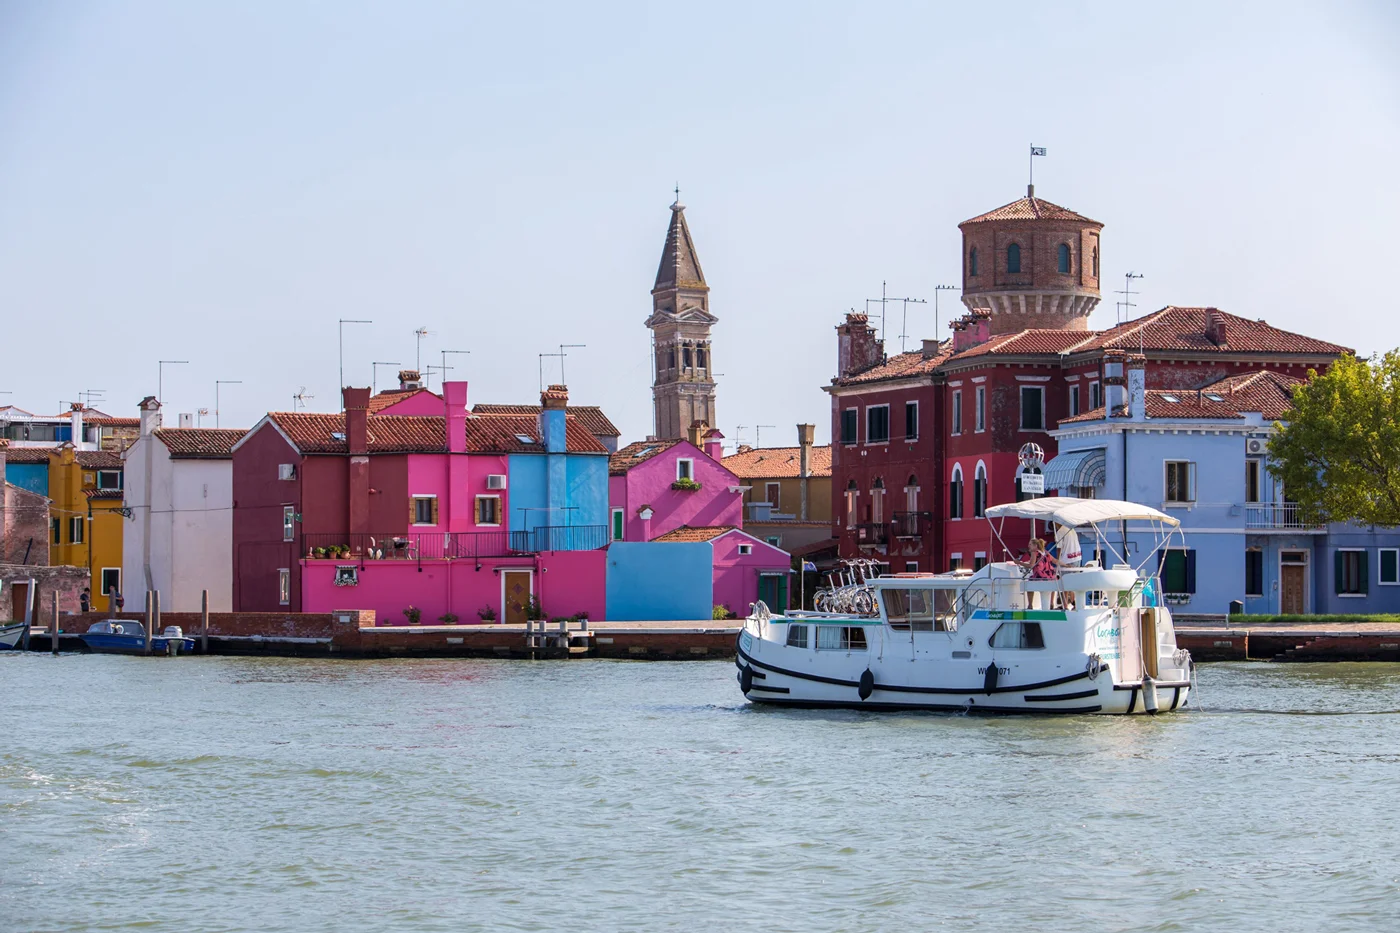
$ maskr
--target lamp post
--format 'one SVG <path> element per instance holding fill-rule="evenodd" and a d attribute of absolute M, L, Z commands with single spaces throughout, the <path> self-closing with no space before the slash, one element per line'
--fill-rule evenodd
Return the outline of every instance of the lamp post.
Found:
<path fill-rule="evenodd" d="M 344 384 L 343 369 L 343 326 L 345 323 L 362 324 L 369 324 L 374 323 L 369 320 L 357 319 L 339 319 L 339 362 L 340 366 L 339 373 L 338 394 L 341 399 L 341 405 L 340 410 L 344 412 L 343 393 Z"/>
<path fill-rule="evenodd" d="M 377 367 L 381 365 L 396 366 L 400 366 L 403 364 L 395 362 L 376 361 L 372 363 L 372 394 L 377 394 Z"/>
<path fill-rule="evenodd" d="M 163 365 L 189 364 L 189 361 L 181 360 L 158 360 L 158 384 L 157 401 L 164 404 L 161 398 L 163 394 Z"/>
<path fill-rule="evenodd" d="M 216 380 L 216 404 L 214 413 L 216 420 L 216 428 L 220 427 L 220 418 L 221 408 L 219 400 L 220 396 L 220 391 L 219 387 L 223 384 L 242 384 L 242 380 Z"/>

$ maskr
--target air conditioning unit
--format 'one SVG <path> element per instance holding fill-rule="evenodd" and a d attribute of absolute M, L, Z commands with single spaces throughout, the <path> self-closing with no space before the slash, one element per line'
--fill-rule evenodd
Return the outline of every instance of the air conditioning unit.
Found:
<path fill-rule="evenodd" d="M 283 463 L 278 465 L 278 480 L 294 480 L 296 477 L 296 471 L 295 464 L 289 463 Z"/>
<path fill-rule="evenodd" d="M 1257 438 L 1251 438 L 1247 440 L 1247 453 L 1253 455 L 1263 454 L 1265 451 L 1265 441 Z"/>
<path fill-rule="evenodd" d="M 507 476 L 502 474 L 491 474 L 487 476 L 487 488 L 490 490 L 502 490 L 506 489 L 507 483 Z"/>

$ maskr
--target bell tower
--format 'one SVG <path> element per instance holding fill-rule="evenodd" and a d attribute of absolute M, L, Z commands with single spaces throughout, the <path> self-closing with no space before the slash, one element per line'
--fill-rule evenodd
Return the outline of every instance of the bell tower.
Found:
<path fill-rule="evenodd" d="M 670 207 L 671 217 L 652 294 L 653 309 L 645 324 L 653 333 L 654 378 L 653 383 L 654 435 L 661 439 L 684 438 L 695 420 L 716 425 L 715 390 L 709 332 L 718 319 L 709 312 L 707 287 L 681 204 L 678 198 Z"/>

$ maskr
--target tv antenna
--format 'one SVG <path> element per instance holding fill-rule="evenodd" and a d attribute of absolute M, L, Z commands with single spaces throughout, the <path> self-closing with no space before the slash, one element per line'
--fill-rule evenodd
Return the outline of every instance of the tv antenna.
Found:
<path fill-rule="evenodd" d="M 425 326 L 421 326 L 413 331 L 416 339 L 416 358 L 415 367 L 420 373 L 422 372 L 421 355 L 421 342 L 424 337 L 430 336 L 434 333 L 430 331 Z"/>
<path fill-rule="evenodd" d="M 207 407 L 197 408 L 196 416 L 197 414 L 197 427 L 202 427 L 202 418 L 210 414 L 210 410 Z"/>
<path fill-rule="evenodd" d="M 424 368 L 425 386 L 429 389 L 431 389 L 431 377 L 433 373 L 439 371 L 440 368 L 430 364 Z"/>
<path fill-rule="evenodd" d="M 945 290 L 952 291 L 960 290 L 959 287 L 950 285 L 937 285 L 934 287 L 935 297 L 934 301 L 935 305 L 935 330 L 934 332 L 935 340 L 939 340 L 940 318 L 938 304 L 938 297 L 940 292 Z"/>
<path fill-rule="evenodd" d="M 755 447 L 761 449 L 761 433 L 762 429 L 767 428 L 774 429 L 776 426 L 771 425 L 755 425 L 756 439 Z"/>
<path fill-rule="evenodd" d="M 446 357 L 450 354 L 469 355 L 472 351 L 448 350 L 441 350 L 442 360 L 441 373 L 442 371 L 442 381 L 445 382 L 446 374 L 451 368 L 447 363 Z"/>
<path fill-rule="evenodd" d="M 394 366 L 400 366 L 403 364 L 396 362 L 376 361 L 372 363 L 372 393 L 377 395 L 377 367 L 381 365 Z"/>
<path fill-rule="evenodd" d="M 887 338 L 886 327 L 886 305 L 893 302 L 902 302 L 904 306 L 904 322 L 907 326 L 907 304 L 912 303 L 928 303 L 925 299 L 908 297 L 904 298 L 887 297 L 886 281 L 882 281 L 882 294 L 880 299 L 866 299 L 866 312 L 868 317 L 870 304 L 878 302 L 881 306 L 881 318 L 880 333 L 882 342 Z M 901 353 L 904 349 L 903 339 L 906 335 L 901 332 Z M 908 327 L 901 327 L 902 332 Z"/>
<path fill-rule="evenodd" d="M 742 444 L 743 431 L 750 426 L 740 425 L 735 425 L 736 434 L 735 442 L 737 446 Z"/>
<path fill-rule="evenodd" d="M 559 353 L 561 372 L 561 384 L 567 385 L 567 381 L 565 377 L 564 362 L 567 355 L 566 348 L 585 348 L 587 345 L 579 344 L 559 344 Z"/>
<path fill-rule="evenodd" d="M 216 380 L 216 403 L 214 411 L 216 422 L 216 428 L 220 426 L 220 387 L 224 384 L 242 384 L 242 380 Z"/>
<path fill-rule="evenodd" d="M 314 399 L 315 396 L 307 393 L 307 387 L 303 385 L 299 387 L 298 392 L 293 395 L 294 406 L 293 411 L 296 411 L 302 408 L 307 408 L 306 404 L 308 400 Z"/>
<path fill-rule="evenodd" d="M 1131 300 L 1134 295 L 1141 294 L 1132 289 L 1132 281 L 1143 279 L 1144 275 L 1128 271 L 1125 275 L 1125 288 L 1114 292 L 1124 296 L 1123 300 L 1116 303 L 1117 315 L 1119 324 L 1126 322 L 1130 316 L 1130 309 L 1137 307 Z"/>
<path fill-rule="evenodd" d="M 80 403 L 82 403 L 85 410 L 91 408 L 94 401 L 99 401 L 104 400 L 105 389 L 88 389 L 79 392 L 79 397 Z"/>

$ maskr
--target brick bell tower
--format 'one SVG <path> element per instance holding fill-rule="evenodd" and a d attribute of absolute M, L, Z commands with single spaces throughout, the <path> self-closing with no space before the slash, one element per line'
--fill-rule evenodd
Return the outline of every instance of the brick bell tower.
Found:
<path fill-rule="evenodd" d="M 652 293 L 653 311 L 644 324 L 653 332 L 654 374 L 654 435 L 660 439 L 686 438 L 688 429 L 695 421 L 716 425 L 715 390 L 709 332 L 718 319 L 709 313 L 707 287 L 684 214 L 685 209 L 678 199 L 669 207 L 672 212 L 661 259 Z"/>
<path fill-rule="evenodd" d="M 1066 208 L 1036 197 L 1031 184 L 1026 197 L 958 224 L 963 236 L 963 302 L 970 311 L 982 310 L 990 314 L 990 334 L 995 335 L 1030 329 L 1088 330 L 1088 318 L 1100 299 L 1100 235 L 1103 225 Z"/>

